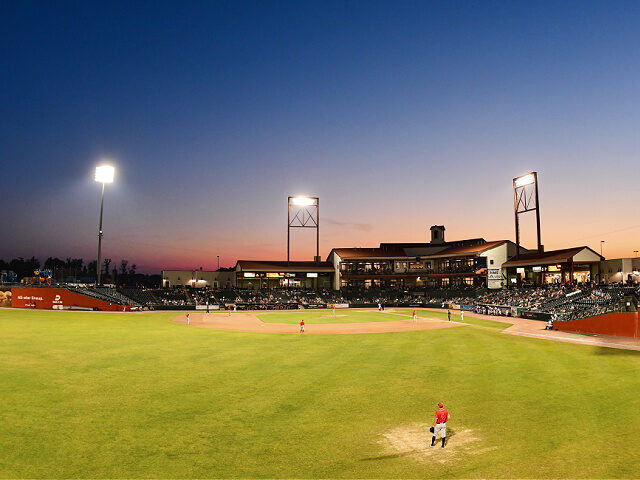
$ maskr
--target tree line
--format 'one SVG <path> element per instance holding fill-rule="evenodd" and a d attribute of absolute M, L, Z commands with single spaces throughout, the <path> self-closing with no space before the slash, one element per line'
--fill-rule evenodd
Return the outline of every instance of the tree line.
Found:
<path fill-rule="evenodd" d="M 35 270 L 52 270 L 52 279 L 59 283 L 71 282 L 88 283 L 95 282 L 97 275 L 97 260 L 86 262 L 81 258 L 74 258 L 68 257 L 64 260 L 56 257 L 48 257 L 43 263 L 35 257 L 28 258 L 18 257 L 6 262 L 0 258 L 0 271 L 5 270 L 15 272 L 17 279 L 20 280 L 26 277 L 33 277 Z M 104 258 L 102 264 L 102 283 L 112 283 L 118 285 L 156 287 L 160 285 L 161 275 L 148 275 L 135 272 L 137 268 L 136 263 L 130 264 L 128 260 L 122 259 L 118 265 L 109 258 Z"/>

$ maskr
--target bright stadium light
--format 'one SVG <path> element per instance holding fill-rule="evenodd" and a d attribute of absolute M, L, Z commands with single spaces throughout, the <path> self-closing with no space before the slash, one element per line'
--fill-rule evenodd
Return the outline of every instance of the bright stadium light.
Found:
<path fill-rule="evenodd" d="M 517 187 L 521 187 L 527 185 L 533 184 L 535 180 L 534 173 L 530 173 L 517 178 L 516 178 L 515 182 L 515 186 Z"/>
<path fill-rule="evenodd" d="M 95 175 L 95 181 L 99 183 L 113 183 L 114 179 L 114 167 L 109 165 L 102 165 L 97 167 L 96 166 Z"/>
<path fill-rule="evenodd" d="M 102 226 L 103 220 L 103 210 L 104 198 L 105 184 L 114 182 L 114 167 L 110 165 L 101 165 L 96 167 L 95 174 L 95 181 L 102 184 L 102 189 L 99 224 L 98 239 L 98 249 L 97 272 L 97 285 L 101 285 L 101 242 L 103 234 Z"/>
<path fill-rule="evenodd" d="M 516 260 L 519 259 L 520 251 L 519 222 L 519 216 L 528 212 L 535 211 L 536 215 L 537 243 L 539 255 L 543 253 L 543 246 L 541 242 L 540 211 L 539 206 L 538 183 L 538 176 L 536 171 L 513 178 L 514 204 L 515 218 L 516 248 Z"/>
<path fill-rule="evenodd" d="M 314 258 L 315 263 L 320 261 L 319 252 L 319 197 L 315 197 L 304 195 L 288 196 L 288 212 L 287 235 L 287 265 L 290 261 L 290 238 L 291 228 L 314 228 L 316 231 L 316 255 Z"/>
<path fill-rule="evenodd" d="M 291 203 L 294 205 L 299 206 L 307 206 L 316 205 L 317 201 L 317 199 L 315 198 L 303 196 L 296 196 L 291 199 Z"/>

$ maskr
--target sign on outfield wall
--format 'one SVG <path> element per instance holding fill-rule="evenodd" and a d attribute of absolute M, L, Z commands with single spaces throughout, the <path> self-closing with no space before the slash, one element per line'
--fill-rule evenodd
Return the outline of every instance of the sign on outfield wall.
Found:
<path fill-rule="evenodd" d="M 130 307 L 124 307 L 120 305 L 114 304 L 65 289 L 52 287 L 53 288 L 12 288 L 12 308 L 25 308 L 54 310 L 62 310 L 84 308 L 107 311 L 123 311 L 123 309 L 130 310 Z"/>
<path fill-rule="evenodd" d="M 197 310 L 204 310 L 206 311 L 207 309 L 212 310 L 219 310 L 220 308 L 218 304 L 213 304 L 208 306 L 206 305 L 196 305 L 195 308 Z"/>

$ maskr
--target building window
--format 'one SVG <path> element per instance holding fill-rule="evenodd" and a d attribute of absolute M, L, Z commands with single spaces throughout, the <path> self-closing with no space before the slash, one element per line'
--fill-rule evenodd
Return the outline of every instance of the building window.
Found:
<path fill-rule="evenodd" d="M 494 264 L 494 260 L 492 259 L 490 259 L 490 265 L 493 265 Z"/>

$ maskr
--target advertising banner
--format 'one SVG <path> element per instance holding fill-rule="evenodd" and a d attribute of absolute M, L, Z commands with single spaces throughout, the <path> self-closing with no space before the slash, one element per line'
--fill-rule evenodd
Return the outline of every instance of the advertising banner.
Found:
<path fill-rule="evenodd" d="M 545 321 L 551 320 L 552 316 L 550 313 L 541 312 L 525 311 L 521 311 L 519 315 L 523 318 Z"/>
<path fill-rule="evenodd" d="M 487 285 L 488 289 L 497 289 L 502 287 L 502 282 L 503 278 L 501 273 L 501 269 L 497 268 L 488 268 Z"/>
<path fill-rule="evenodd" d="M 62 288 L 12 288 L 12 307 L 17 308 L 45 309 L 50 310 L 65 310 L 74 309 L 74 307 L 86 307 L 93 310 L 110 311 L 117 311 L 130 310 L 130 307 L 114 304 L 78 293 Z"/>
<path fill-rule="evenodd" d="M 220 308 L 221 307 L 217 304 L 213 304 L 208 306 L 209 310 L 219 310 Z M 197 310 L 207 310 L 207 305 L 196 305 L 195 308 Z"/>

